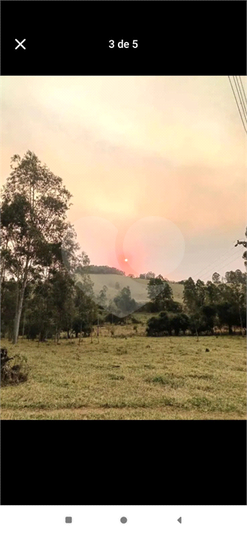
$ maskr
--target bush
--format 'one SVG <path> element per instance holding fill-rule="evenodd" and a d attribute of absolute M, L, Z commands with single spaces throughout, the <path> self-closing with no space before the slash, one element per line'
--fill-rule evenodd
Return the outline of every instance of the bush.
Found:
<path fill-rule="evenodd" d="M 134 317 L 130 316 L 130 319 L 133 324 L 140 324 L 141 322 Z"/>
<path fill-rule="evenodd" d="M 147 325 L 147 331 L 146 329 L 147 336 L 164 336 L 168 334 L 171 335 L 173 331 L 177 337 L 182 330 L 185 333 L 189 326 L 189 319 L 187 315 L 183 313 L 172 314 L 168 314 L 164 311 L 160 313 L 158 318 L 153 317 L 148 320 Z"/>
<path fill-rule="evenodd" d="M 170 329 L 169 320 L 168 316 L 166 312 L 161 312 L 158 318 L 153 317 L 148 320 L 147 324 L 147 328 L 146 330 L 147 336 L 165 336 L 165 335 L 170 333 Z"/>
<path fill-rule="evenodd" d="M 178 336 L 182 330 L 185 335 L 185 331 L 189 328 L 190 323 L 189 322 L 189 318 L 186 314 L 182 313 L 176 313 L 178 314 L 173 314 L 170 318 L 170 327 L 173 332 L 174 330 L 174 335 Z"/>
<path fill-rule="evenodd" d="M 12 385 L 27 381 L 28 377 L 27 358 L 17 354 L 12 357 L 8 357 L 6 348 L 1 348 L 1 385 L 4 386 L 8 384 L 12 384 Z M 10 361 L 13 361 L 13 364 L 10 364 Z"/>

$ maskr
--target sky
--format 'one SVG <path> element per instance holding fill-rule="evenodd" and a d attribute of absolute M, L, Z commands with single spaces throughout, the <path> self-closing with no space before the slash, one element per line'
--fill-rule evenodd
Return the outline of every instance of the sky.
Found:
<path fill-rule="evenodd" d="M 242 258 L 243 246 L 233 247 L 237 239 L 243 239 L 246 225 L 246 197 L 247 139 L 227 77 L 106 76 L 98 77 L 13 77 L 1 77 L 1 183 L 5 181 L 10 172 L 10 160 L 14 153 L 23 156 L 29 149 L 59 177 L 73 196 L 68 218 L 75 228 L 80 246 L 88 254 L 92 264 L 114 266 L 136 276 L 150 270 L 174 281 L 189 278 L 210 280 L 215 270 L 222 275 L 231 269 L 245 269 Z M 246 91 L 246 77 L 241 77 Z"/>

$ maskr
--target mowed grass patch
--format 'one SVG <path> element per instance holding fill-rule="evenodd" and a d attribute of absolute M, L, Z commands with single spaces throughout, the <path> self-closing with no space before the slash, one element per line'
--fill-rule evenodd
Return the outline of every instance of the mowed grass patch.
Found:
<path fill-rule="evenodd" d="M 77 340 L 63 340 L 57 345 L 53 342 L 42 343 L 20 340 L 15 347 L 8 343 L 3 343 L 9 350 L 10 354 L 17 351 L 28 358 L 29 378 L 27 382 L 14 387 L 6 386 L 1 389 L 1 419 L 246 419 L 246 375 L 245 340 L 240 337 L 198 337 L 175 337 L 153 338 L 135 335 L 126 339 L 102 336 L 98 342 L 96 338 L 86 339 L 79 345 Z M 121 332 L 126 332 L 124 325 Z"/>

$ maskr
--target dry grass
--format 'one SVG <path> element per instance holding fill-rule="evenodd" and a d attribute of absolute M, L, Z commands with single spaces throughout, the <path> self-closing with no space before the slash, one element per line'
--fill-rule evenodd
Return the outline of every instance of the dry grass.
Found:
<path fill-rule="evenodd" d="M 246 354 L 245 340 L 240 337 L 200 337 L 198 343 L 195 337 L 181 337 L 147 338 L 140 334 L 134 335 L 133 326 L 115 327 L 115 338 L 109 337 L 108 328 L 102 329 L 99 344 L 97 339 L 86 339 L 79 345 L 77 340 L 62 340 L 58 346 L 53 342 L 42 343 L 20 340 L 14 350 L 27 357 L 30 371 L 28 382 L 16 386 L 6 386 L 1 389 L 1 419 L 142 419 L 246 419 Z M 11 356 L 13 346 L 5 342 Z M 140 326 L 140 331 L 144 332 L 144 326 Z"/>

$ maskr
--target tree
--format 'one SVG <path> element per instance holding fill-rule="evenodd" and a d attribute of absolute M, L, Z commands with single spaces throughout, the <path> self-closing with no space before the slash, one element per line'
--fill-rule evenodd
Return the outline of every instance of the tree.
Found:
<path fill-rule="evenodd" d="M 107 293 L 108 289 L 106 285 L 105 284 L 101 290 L 100 289 L 99 295 L 97 299 L 97 301 L 98 305 L 104 308 L 106 307 L 107 303 Z"/>
<path fill-rule="evenodd" d="M 184 292 L 183 299 L 184 297 L 184 302 L 188 311 L 193 314 L 198 312 L 203 305 L 205 301 L 205 285 L 203 281 L 199 280 L 195 283 L 191 277 L 184 283 Z"/>
<path fill-rule="evenodd" d="M 69 337 L 69 333 L 72 327 L 74 312 L 74 281 L 66 270 L 61 270 L 55 272 L 52 279 L 50 283 L 51 290 L 50 291 L 50 296 L 51 312 L 55 328 L 56 338 L 58 342 L 60 336 L 60 332 L 64 329 L 67 333 L 68 338 Z"/>
<path fill-rule="evenodd" d="M 216 284 L 220 283 L 220 274 L 216 272 L 212 275 L 212 281 L 215 285 Z"/>
<path fill-rule="evenodd" d="M 72 324 L 72 327 L 75 332 L 77 337 L 79 333 L 83 332 L 85 337 L 91 333 L 93 324 L 97 321 L 98 315 L 98 307 L 93 298 L 89 294 L 84 291 L 82 282 L 77 283 L 75 289 L 76 290 L 75 297 L 75 313 Z"/>
<path fill-rule="evenodd" d="M 237 308 L 227 301 L 222 301 L 224 302 L 219 303 L 217 307 L 217 311 L 219 319 L 219 323 L 221 327 L 225 325 L 227 325 L 229 330 L 229 334 L 232 334 L 232 327 L 237 324 L 238 324 L 239 319 L 238 312 Z"/>
<path fill-rule="evenodd" d="M 3 189 L 1 212 L 2 212 L 2 256 L 3 262 L 1 280 L 12 276 L 16 284 L 16 295 L 13 342 L 17 342 L 25 292 L 27 284 L 34 276 L 46 277 L 48 268 L 53 264 L 62 263 L 62 244 L 70 225 L 66 221 L 66 213 L 69 207 L 70 193 L 62 184 L 62 179 L 51 172 L 46 165 L 42 165 L 34 153 L 28 151 L 22 158 L 16 154 L 11 160 L 11 166 L 12 170 Z"/>
<path fill-rule="evenodd" d="M 166 306 L 166 310 L 169 312 L 176 313 L 182 313 L 183 308 L 181 304 L 181 303 L 178 302 L 173 300 L 174 299 L 168 299 L 167 302 Z"/>
<path fill-rule="evenodd" d="M 245 284 L 246 278 L 246 273 L 242 273 L 240 269 L 237 269 L 235 272 L 235 278 L 234 282 L 236 282 L 240 284 Z"/>
<path fill-rule="evenodd" d="M 87 269 L 83 270 L 91 274 L 115 274 L 123 276 L 125 275 L 125 272 L 118 269 L 114 267 L 90 265 Z"/>
<path fill-rule="evenodd" d="M 11 340 L 13 336 L 14 322 L 15 309 L 16 297 L 16 282 L 12 277 L 10 280 L 6 280 L 2 281 L 1 290 L 1 328 L 2 338 L 7 336 Z"/>
<path fill-rule="evenodd" d="M 152 312 L 168 309 L 172 299 L 173 295 L 172 289 L 167 281 L 163 281 L 157 278 L 153 278 L 149 280 L 148 287 L 148 296 L 151 300 L 153 305 L 152 308 Z"/>
<path fill-rule="evenodd" d="M 213 333 L 213 328 L 215 324 L 216 310 L 216 306 L 214 305 L 203 305 L 201 311 L 201 321 L 200 330 L 208 332 Z"/>
<path fill-rule="evenodd" d="M 148 319 L 146 332 L 147 336 L 163 336 L 167 334 L 171 333 L 170 323 L 168 315 L 164 310 L 163 312 L 161 312 L 158 318 L 152 316 L 149 320 Z"/>
<path fill-rule="evenodd" d="M 198 279 L 195 286 L 196 292 L 196 300 L 197 308 L 199 308 L 203 306 L 205 302 L 205 283 L 199 279 L 199 281 Z"/>
<path fill-rule="evenodd" d="M 221 326 L 227 325 L 229 330 L 230 335 L 233 327 L 241 327 L 241 330 L 245 326 L 246 322 L 246 278 L 244 275 L 242 283 L 238 282 L 239 277 L 239 273 L 236 275 L 230 275 L 230 280 L 233 282 L 223 283 L 220 286 L 220 291 L 219 298 L 217 304 L 217 312 L 219 320 Z"/>
<path fill-rule="evenodd" d="M 194 280 L 190 277 L 189 279 L 185 281 L 184 286 L 183 299 L 186 307 L 189 312 L 192 313 L 196 311 L 197 309 L 197 295 L 196 288 Z"/>
<path fill-rule="evenodd" d="M 127 286 L 122 289 L 117 296 L 113 299 L 116 309 L 115 308 L 115 313 L 120 316 L 125 316 L 133 312 L 137 309 L 137 304 L 135 300 L 131 298 L 131 292 L 129 286 Z"/>
<path fill-rule="evenodd" d="M 179 314 L 173 314 L 170 318 L 170 326 L 171 330 L 173 330 L 176 336 L 178 336 L 181 330 L 185 333 L 185 332 L 189 327 L 189 318 L 186 314 L 182 313 L 177 313 Z"/>
<path fill-rule="evenodd" d="M 205 303 L 211 305 L 213 305 L 217 303 L 219 298 L 220 292 L 219 287 L 220 289 L 220 282 L 214 283 L 213 283 L 210 281 L 209 280 L 206 284 L 205 289 Z"/>
<path fill-rule="evenodd" d="M 158 278 L 151 278 L 148 283 L 147 290 L 148 288 L 148 295 L 149 299 L 154 300 L 160 293 L 164 287 L 164 281 Z"/>
<path fill-rule="evenodd" d="M 229 271 L 225 273 L 225 277 L 226 283 L 234 283 L 236 279 L 235 272 L 231 270 L 232 271 Z"/>
<path fill-rule="evenodd" d="M 146 273 L 146 277 L 144 278 L 148 279 L 152 279 L 155 278 L 155 273 L 154 273 L 151 271 L 150 271 Z"/>

